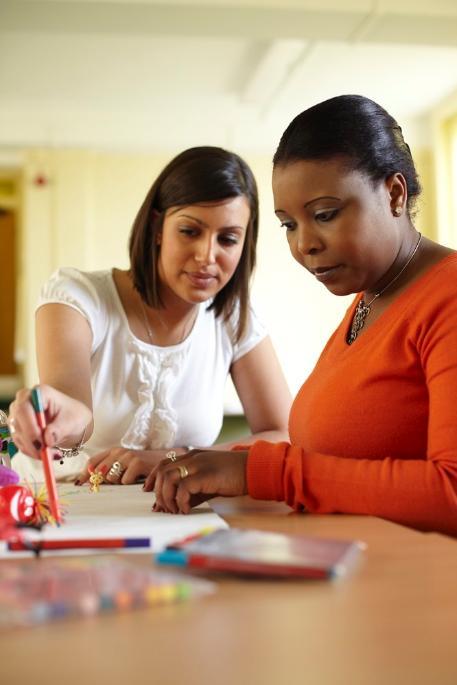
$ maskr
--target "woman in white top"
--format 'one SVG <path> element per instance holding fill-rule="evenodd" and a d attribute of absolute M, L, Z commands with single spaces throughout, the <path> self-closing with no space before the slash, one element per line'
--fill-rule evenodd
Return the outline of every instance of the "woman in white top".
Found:
<path fill-rule="evenodd" d="M 63 449 L 55 453 L 57 478 L 78 477 L 78 484 L 88 480 L 89 468 L 102 471 L 109 482 L 128 484 L 146 476 L 170 449 L 181 455 L 193 445 L 210 447 L 219 434 L 223 416 L 223 392 L 228 373 L 232 377 L 254 439 L 280 440 L 287 436 L 287 420 L 291 398 L 270 340 L 249 304 L 249 281 L 254 267 L 258 224 L 258 200 L 255 180 L 247 164 L 235 154 L 216 147 L 196 147 L 182 152 L 166 166 L 153 184 L 133 224 L 129 243 L 130 269 L 88 272 L 68 268 L 57 271 L 43 287 L 36 317 L 37 349 L 40 385 L 47 416 L 46 445 Z M 22 389 L 10 407 L 10 425 L 16 444 L 26 457 L 15 457 L 15 464 L 23 475 L 39 478 L 40 433 L 30 402 L 30 390 Z"/>

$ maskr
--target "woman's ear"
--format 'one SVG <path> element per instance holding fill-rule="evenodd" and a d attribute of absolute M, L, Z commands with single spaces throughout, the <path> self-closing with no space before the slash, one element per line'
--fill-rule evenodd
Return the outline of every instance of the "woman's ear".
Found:
<path fill-rule="evenodd" d="M 162 240 L 162 233 L 160 232 L 158 232 L 156 236 L 156 237 L 155 241 L 157 245 L 160 245 Z"/>
<path fill-rule="evenodd" d="M 393 216 L 398 217 L 407 212 L 407 185 L 403 174 L 398 172 L 390 176 L 386 181 L 386 185 L 390 199 L 390 206 Z"/>

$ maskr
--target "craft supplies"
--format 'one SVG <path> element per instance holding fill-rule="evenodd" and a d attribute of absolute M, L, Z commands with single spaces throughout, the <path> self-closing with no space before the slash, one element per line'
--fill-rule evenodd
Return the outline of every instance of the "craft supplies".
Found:
<path fill-rule="evenodd" d="M 215 584 L 202 579 L 188 578 L 155 570 L 149 567 L 130 563 L 119 559 L 101 559 L 94 557 L 80 557 L 72 559 L 28 561 L 24 560 L 6 563 L 2 567 L 0 582 L 0 629 L 8 629 L 21 626 L 31 626 L 69 617 L 86 617 L 101 613 L 147 608 L 198 598 L 211 594 L 215 591 Z"/>
<path fill-rule="evenodd" d="M 232 572 L 245 574 L 322 579 L 344 575 L 352 566 L 365 546 L 363 542 L 322 538 L 269 532 L 258 530 L 245 530 L 231 528 L 187 537 L 173 544 L 169 544 L 164 551 L 155 556 L 156 563 L 198 568 L 214 571 Z"/>
<path fill-rule="evenodd" d="M 7 424 L 7 414 L 2 410 L 0 410 L 0 466 L 3 460 L 6 467 L 10 467 L 10 461 L 18 451 L 12 439 L 9 428 Z"/>
<path fill-rule="evenodd" d="M 128 538 L 121 537 L 99 538 L 75 538 L 52 540 L 41 540 L 39 532 L 34 536 L 31 531 L 26 531 L 22 530 L 22 540 L 15 540 L 7 542 L 7 549 L 12 552 L 27 551 L 32 551 L 38 554 L 43 551 L 74 550 L 99 550 L 104 551 L 108 549 L 132 550 L 137 549 L 151 548 L 152 544 L 151 539 L 137 536 Z"/>
<path fill-rule="evenodd" d="M 40 389 L 36 387 L 31 390 L 31 400 L 39 427 L 41 431 L 41 448 L 40 453 L 43 465 L 50 509 L 54 521 L 58 524 L 62 523 L 62 518 L 59 506 L 55 476 L 53 469 L 51 453 L 44 440 L 44 432 L 46 428 L 46 419 Z"/>
<path fill-rule="evenodd" d="M 0 488 L 0 519 L 9 523 L 30 524 L 36 526 L 40 526 L 48 522 L 54 520 L 49 509 L 45 488 L 41 486 L 38 492 L 34 492 L 28 484 L 24 485 L 10 484 Z"/>
<path fill-rule="evenodd" d="M 104 475 L 106 471 L 106 466 L 103 464 L 99 471 L 95 471 L 91 464 L 88 465 L 88 470 L 90 474 L 89 481 L 89 487 L 90 491 L 94 493 L 98 493 L 100 489 L 100 485 L 105 481 Z"/>
<path fill-rule="evenodd" d="M 18 483 L 20 479 L 19 475 L 15 471 L 8 467 L 0 463 L 0 487 L 8 485 L 14 485 Z"/>

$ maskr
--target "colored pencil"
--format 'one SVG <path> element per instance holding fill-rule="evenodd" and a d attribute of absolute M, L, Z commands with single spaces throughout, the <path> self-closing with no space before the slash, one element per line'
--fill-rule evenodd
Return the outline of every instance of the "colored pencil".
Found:
<path fill-rule="evenodd" d="M 92 539 L 77 539 L 55 540 L 31 540 L 27 542 L 21 541 L 14 541 L 8 542 L 8 551 L 21 551 L 35 549 L 42 551 L 50 550 L 71 549 L 88 549 L 121 548 L 127 549 L 130 548 L 147 548 L 151 547 L 151 538 L 94 538 Z"/>
<path fill-rule="evenodd" d="M 57 489 L 50 450 L 45 444 L 44 433 L 46 426 L 46 419 L 40 389 L 36 387 L 31 390 L 31 400 L 41 433 L 41 445 L 40 454 L 43 465 L 46 485 L 49 501 L 50 511 L 57 524 L 61 524 L 62 520 L 58 499 Z"/>

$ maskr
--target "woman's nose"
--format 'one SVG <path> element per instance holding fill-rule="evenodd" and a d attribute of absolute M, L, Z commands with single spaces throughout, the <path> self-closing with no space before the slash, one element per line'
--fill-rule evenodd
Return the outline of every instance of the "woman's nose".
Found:
<path fill-rule="evenodd" d="M 199 241 L 196 247 L 195 255 L 195 259 L 198 263 L 205 264 L 209 264 L 214 263 L 215 259 L 216 249 L 216 242 L 210 236 Z"/>
<path fill-rule="evenodd" d="M 323 244 L 321 239 L 315 231 L 305 226 L 298 226 L 296 233 L 296 250 L 303 256 L 319 253 L 323 248 Z"/>

